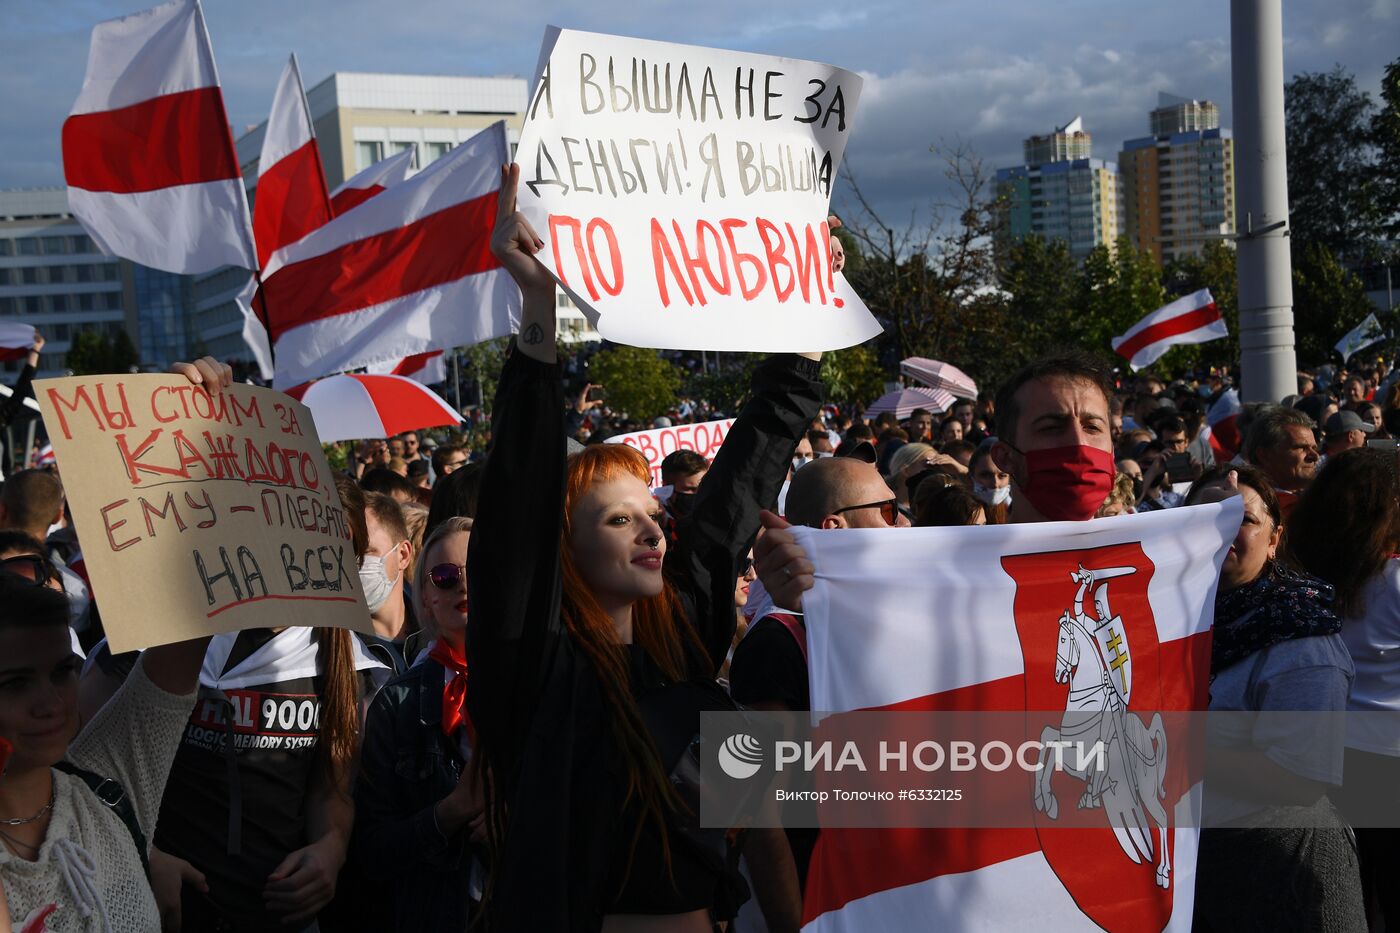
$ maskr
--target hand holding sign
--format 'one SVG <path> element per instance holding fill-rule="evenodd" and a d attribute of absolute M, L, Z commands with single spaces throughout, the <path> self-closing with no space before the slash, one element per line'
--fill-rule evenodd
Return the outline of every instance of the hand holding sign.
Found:
<path fill-rule="evenodd" d="M 329 626 L 371 631 L 346 515 L 307 408 L 280 392 L 232 383 L 229 368 L 209 358 L 175 367 L 181 375 L 113 375 L 41 380 L 36 390 L 60 467 L 113 653 L 253 627 Z"/>
<path fill-rule="evenodd" d="M 552 303 L 553 297 L 553 281 L 547 270 L 535 256 L 545 246 L 526 217 L 517 210 L 517 196 L 520 174 L 520 166 L 513 164 L 501 168 L 501 186 L 498 196 L 497 217 L 491 240 L 491 251 L 507 269 L 524 294 L 548 292 Z"/>
<path fill-rule="evenodd" d="M 862 83 L 856 74 L 823 64 L 550 28 L 544 44 L 538 76 L 518 150 L 525 183 L 518 206 L 544 245 L 538 257 L 609 340 L 645 347 L 771 352 L 838 348 L 865 341 L 881 330 L 833 264 L 830 224 L 823 222 Z"/>

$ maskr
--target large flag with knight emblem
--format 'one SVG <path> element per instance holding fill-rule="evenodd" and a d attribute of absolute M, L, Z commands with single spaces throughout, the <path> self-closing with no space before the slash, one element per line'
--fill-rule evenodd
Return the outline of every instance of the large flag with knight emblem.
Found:
<path fill-rule="evenodd" d="M 1027 711 L 1027 719 L 1046 717 L 1042 741 L 1099 740 L 1107 753 L 1097 768 L 1066 754 L 1061 767 L 1025 773 L 1022 790 L 1033 804 L 1033 825 L 968 828 L 823 829 L 812 858 L 804 908 L 804 930 L 825 933 L 882 929 L 1001 930 L 1033 925 L 1036 930 L 1181 931 L 1190 930 L 1201 787 L 1162 717 L 1207 707 L 1213 601 L 1221 563 L 1239 526 L 1242 507 L 1235 501 L 1078 523 L 886 530 L 796 531 L 816 568 L 817 585 L 805 597 L 813 714 L 855 711 Z"/>

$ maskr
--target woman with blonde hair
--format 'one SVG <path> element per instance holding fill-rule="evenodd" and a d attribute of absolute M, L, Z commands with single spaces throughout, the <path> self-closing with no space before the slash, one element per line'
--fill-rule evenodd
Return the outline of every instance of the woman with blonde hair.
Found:
<path fill-rule="evenodd" d="M 497 394 L 495 446 L 486 462 L 468 569 L 473 622 L 468 628 L 469 708 L 478 736 L 474 755 L 488 771 L 487 826 L 493 859 L 484 905 L 488 927 L 515 930 L 705 933 L 734 916 L 747 894 L 722 830 L 701 828 L 696 817 L 699 713 L 734 708 L 714 679 L 735 628 L 735 581 L 759 527 L 759 511 L 774 504 L 799 439 L 821 406 L 816 356 L 773 356 L 754 372 L 752 397 L 737 417 L 677 532 L 675 551 L 669 555 L 645 457 L 626 445 L 597 444 L 567 458 L 560 416 L 564 403 L 554 341 L 554 281 L 534 256 L 543 244 L 513 207 L 519 167 L 504 169 L 492 250 L 520 286 L 524 299 L 518 345 L 503 369 Z M 795 902 L 797 878 L 789 860 L 785 868 Z"/>
<path fill-rule="evenodd" d="M 474 917 L 480 887 L 471 840 L 473 828 L 481 826 L 482 800 L 478 773 L 471 767 L 473 729 L 466 713 L 467 670 L 464 653 L 467 612 L 465 565 L 473 519 L 455 516 L 438 525 L 424 543 L 415 563 L 415 612 L 423 632 L 432 639 L 423 658 L 380 690 L 368 713 L 355 793 L 356 823 L 351 854 L 364 875 L 384 887 L 370 908 L 376 915 L 359 917 L 364 929 L 410 931 L 464 929 Z"/>

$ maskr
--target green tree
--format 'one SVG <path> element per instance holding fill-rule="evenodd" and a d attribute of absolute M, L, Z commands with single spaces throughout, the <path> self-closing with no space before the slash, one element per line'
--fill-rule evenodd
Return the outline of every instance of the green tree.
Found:
<path fill-rule="evenodd" d="M 475 385 L 479 387 L 483 410 L 489 417 L 495 397 L 497 386 L 504 362 L 506 349 L 510 338 L 500 337 L 457 350 L 459 364 L 462 368 L 461 375 L 464 385 Z"/>
<path fill-rule="evenodd" d="M 1375 105 L 1368 94 L 1357 87 L 1354 77 L 1339 65 L 1330 72 L 1297 74 L 1285 85 L 1285 104 L 1291 237 L 1295 264 L 1307 247 L 1317 243 L 1347 261 L 1364 258 L 1376 248 L 1381 220 L 1374 149 L 1371 143 Z"/>
<path fill-rule="evenodd" d="M 716 353 L 712 368 L 706 372 L 694 372 L 685 381 L 685 394 L 693 399 L 706 401 L 715 411 L 735 416 L 749 396 L 753 371 L 766 356 L 762 354 L 746 353 L 729 353 L 725 354 L 722 367 Z"/>
<path fill-rule="evenodd" d="M 821 364 L 821 376 L 827 401 L 842 404 L 856 403 L 869 404 L 882 394 L 885 381 L 885 372 L 880 366 L 875 352 L 869 344 L 863 344 L 823 354 Z"/>
<path fill-rule="evenodd" d="M 1371 138 L 1376 150 L 1377 161 L 1376 165 L 1377 193 L 1383 231 L 1393 240 L 1400 240 L 1400 57 L 1386 66 L 1382 80 L 1380 94 L 1382 105 L 1373 118 L 1371 126 Z"/>
<path fill-rule="evenodd" d="M 664 359 L 654 350 L 618 345 L 597 353 L 590 362 L 589 377 L 592 382 L 602 385 L 606 389 L 609 407 L 640 420 L 651 420 L 672 408 L 682 380 L 680 369 Z"/>
<path fill-rule="evenodd" d="M 139 354 L 126 330 L 121 328 L 112 342 L 111 372 L 130 372 L 139 365 Z"/>
<path fill-rule="evenodd" d="M 977 155 L 963 142 L 931 148 L 954 195 L 951 200 L 930 205 L 924 222 L 915 211 L 906 225 L 898 227 L 877 213 L 864 196 L 848 162 L 842 172 L 854 209 L 843 217 L 847 258 L 846 276 L 885 330 L 874 343 L 877 360 L 890 372 L 901 358 L 919 356 L 959 362 L 974 378 L 985 379 L 999 364 L 1000 356 L 979 358 L 973 348 L 1004 346 L 1003 338 L 1008 329 L 1003 304 L 986 299 L 996 280 L 992 243 L 997 201 L 991 189 L 991 176 Z"/>
<path fill-rule="evenodd" d="M 1061 239 L 1049 241 L 1039 235 L 1032 235 L 1010 243 L 1006 248 L 1000 267 L 1000 288 L 1005 295 L 1009 314 L 1023 336 L 1022 352 L 1032 348 L 1078 342 L 1079 335 L 1076 308 L 1079 295 L 1078 269 L 1066 242 Z"/>
<path fill-rule="evenodd" d="M 1123 333 L 1144 316 L 1166 303 L 1160 270 L 1150 252 L 1137 250 L 1126 237 L 1121 237 L 1112 250 L 1104 243 L 1091 250 L 1080 270 L 1075 332 L 1081 346 L 1108 359 L 1122 361 L 1112 351 L 1111 338 Z"/>
<path fill-rule="evenodd" d="M 1156 364 L 1161 372 L 1172 373 L 1215 366 L 1237 366 L 1240 358 L 1236 260 L 1236 250 L 1223 240 L 1206 243 L 1201 256 L 1183 256 L 1167 264 L 1162 271 L 1163 284 L 1170 300 L 1190 294 L 1204 288 L 1209 290 L 1229 330 L 1229 336 L 1203 344 L 1174 347 Z"/>
<path fill-rule="evenodd" d="M 1294 252 L 1293 275 L 1294 324 L 1298 359 L 1301 366 L 1316 365 L 1335 358 L 1335 343 L 1376 309 L 1366 296 L 1363 282 L 1355 274 L 1343 266 L 1335 254 L 1320 244 L 1314 243 Z"/>
<path fill-rule="evenodd" d="M 139 357 L 129 337 L 124 330 L 119 332 L 115 341 L 107 335 L 95 330 L 86 330 L 76 334 L 66 355 L 66 366 L 76 375 L 91 375 L 129 372 L 138 363 Z"/>

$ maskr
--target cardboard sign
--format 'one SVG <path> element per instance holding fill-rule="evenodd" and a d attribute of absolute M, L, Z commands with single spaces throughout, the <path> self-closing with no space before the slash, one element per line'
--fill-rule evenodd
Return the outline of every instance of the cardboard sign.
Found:
<path fill-rule="evenodd" d="M 863 342 L 882 330 L 840 273 L 832 271 L 827 218 L 831 192 L 848 139 L 863 80 L 852 72 L 813 62 L 550 28 L 546 33 L 534 90 L 515 158 L 522 168 L 518 204 L 546 245 L 538 255 L 606 339 L 643 347 L 765 352 L 831 350 Z"/>
<path fill-rule="evenodd" d="M 665 457 L 676 450 L 687 449 L 695 451 L 710 461 L 717 453 L 735 419 L 730 419 L 682 425 L 612 436 L 606 439 L 605 443 L 624 443 L 641 451 L 647 458 L 652 474 L 652 487 L 663 486 L 661 478 L 661 464 Z"/>
<path fill-rule="evenodd" d="M 331 626 L 371 632 L 346 516 L 307 408 L 279 391 L 237 384 L 213 396 L 182 377 L 167 375 L 111 375 L 39 380 L 35 385 L 113 653 L 241 629 L 289 626 Z"/>

